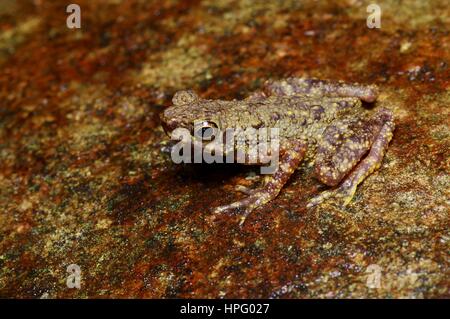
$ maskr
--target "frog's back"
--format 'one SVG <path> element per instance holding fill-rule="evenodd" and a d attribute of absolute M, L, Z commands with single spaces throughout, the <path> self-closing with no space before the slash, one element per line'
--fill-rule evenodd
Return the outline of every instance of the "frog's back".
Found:
<path fill-rule="evenodd" d="M 357 101 L 353 98 L 319 97 L 311 95 L 295 95 L 293 96 L 272 96 L 260 101 L 248 102 L 247 105 L 242 107 L 241 114 L 248 118 L 247 124 L 255 128 L 265 127 L 276 128 L 280 129 L 280 136 L 288 138 L 292 137 L 301 138 L 313 137 L 321 133 L 326 126 L 336 117 L 338 111 L 354 105 Z"/>

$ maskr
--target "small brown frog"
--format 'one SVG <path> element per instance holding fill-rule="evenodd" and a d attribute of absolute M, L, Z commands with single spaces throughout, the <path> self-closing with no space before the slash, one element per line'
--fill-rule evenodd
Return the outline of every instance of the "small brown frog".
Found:
<path fill-rule="evenodd" d="M 392 113 L 386 109 L 380 109 L 375 112 L 363 109 L 361 101 L 373 103 L 379 94 L 375 85 L 364 85 L 304 78 L 289 78 L 284 80 L 266 82 L 263 91 L 257 92 L 246 99 L 229 101 L 200 99 L 193 91 L 178 91 L 172 99 L 173 105 L 161 114 L 164 130 L 169 134 L 177 128 L 189 128 L 193 135 L 193 122 L 202 123 L 202 129 L 218 128 L 223 131 L 228 128 L 239 129 L 251 127 L 256 128 L 278 128 L 280 141 L 279 146 L 279 166 L 273 174 L 265 175 L 262 188 L 246 191 L 248 197 L 233 203 L 215 208 L 216 213 L 237 209 L 242 212 L 241 224 L 252 210 L 265 204 L 275 198 L 302 160 L 314 163 L 315 174 L 320 181 L 333 188 L 311 199 L 307 206 L 311 207 L 331 198 L 340 199 L 345 206 L 352 198 L 358 185 L 370 174 L 379 167 L 393 135 L 394 125 Z"/>

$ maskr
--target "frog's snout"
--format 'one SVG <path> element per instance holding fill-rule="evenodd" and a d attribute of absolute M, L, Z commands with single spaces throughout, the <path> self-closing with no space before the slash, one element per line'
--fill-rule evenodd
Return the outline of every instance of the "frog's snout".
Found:
<path fill-rule="evenodd" d="M 170 135 L 171 132 L 176 129 L 179 125 L 178 121 L 174 119 L 173 115 L 171 112 L 170 108 L 169 108 L 165 110 L 160 114 L 161 124 L 164 130 L 167 135 Z"/>

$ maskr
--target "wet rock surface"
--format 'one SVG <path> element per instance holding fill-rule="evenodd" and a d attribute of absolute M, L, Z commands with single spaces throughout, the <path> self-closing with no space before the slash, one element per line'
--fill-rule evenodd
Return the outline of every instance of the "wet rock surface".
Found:
<path fill-rule="evenodd" d="M 148 298 L 198 297 L 349 298 L 416 298 L 449 297 L 449 201 L 450 19 L 447 1 L 379 1 L 382 11 L 380 30 L 366 27 L 368 1 L 181 1 L 80 1 L 82 29 L 67 29 L 64 1 L 7 1 L 0 3 L 0 297 L 31 298 L 141 297 Z M 313 178 L 311 166 L 302 165 L 276 200 L 251 214 L 242 228 L 238 227 L 238 217 L 225 215 L 210 223 L 210 208 L 232 202 L 242 196 L 234 190 L 235 183 L 250 185 L 257 168 L 228 165 L 175 165 L 161 149 L 167 139 L 160 125 L 159 114 L 169 104 L 174 91 L 192 87 L 204 98 L 241 98 L 260 87 L 265 79 L 290 76 L 309 76 L 377 84 L 382 92 L 375 106 L 393 110 L 397 128 L 381 168 L 359 187 L 354 199 L 345 209 L 331 203 L 307 210 L 305 201 L 326 188 Z M 81 289 L 69 289 L 66 285 L 69 264 L 78 264 L 81 270 Z M 377 271 L 381 274 L 378 288 L 368 286 Z"/>

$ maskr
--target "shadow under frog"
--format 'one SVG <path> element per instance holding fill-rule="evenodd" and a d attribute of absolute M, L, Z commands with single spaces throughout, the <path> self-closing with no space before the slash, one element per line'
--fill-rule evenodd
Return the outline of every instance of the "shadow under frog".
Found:
<path fill-rule="evenodd" d="M 375 85 L 364 85 L 304 78 L 289 78 L 281 81 L 267 81 L 263 90 L 254 93 L 243 101 L 234 100 L 230 101 L 202 99 L 190 90 L 176 92 L 172 100 L 173 105 L 165 110 L 161 115 L 162 124 L 167 134 L 171 135 L 176 129 L 185 129 L 194 137 L 197 131 L 218 130 L 222 132 L 231 129 L 237 132 L 247 129 L 276 128 L 278 133 L 279 163 L 273 172 L 264 176 L 262 186 L 256 189 L 248 190 L 241 188 L 248 196 L 236 202 L 215 208 L 214 214 L 237 209 L 241 212 L 241 226 L 250 212 L 275 198 L 302 161 L 313 162 L 316 177 L 332 189 L 323 192 L 310 200 L 307 207 L 311 207 L 331 199 L 340 200 L 345 206 L 350 202 L 358 185 L 375 170 L 379 168 L 393 134 L 394 124 L 392 112 L 386 109 L 378 109 L 374 113 L 362 108 L 362 101 L 370 103 L 374 102 L 379 94 Z M 240 163 L 251 165 L 267 165 L 267 158 L 255 161 L 247 158 Z M 236 145 L 232 151 L 235 156 L 240 151 Z"/>

